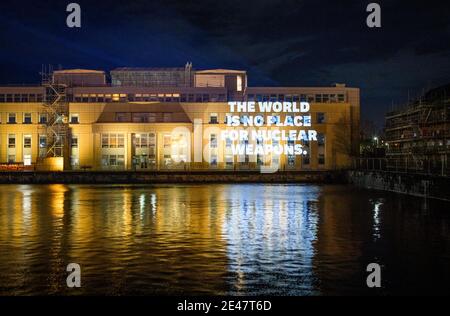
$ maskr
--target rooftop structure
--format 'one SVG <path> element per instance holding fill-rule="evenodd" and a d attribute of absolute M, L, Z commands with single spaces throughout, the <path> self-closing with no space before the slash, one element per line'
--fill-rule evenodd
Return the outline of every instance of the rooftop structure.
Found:
<path fill-rule="evenodd" d="M 52 81 L 55 84 L 62 84 L 68 86 L 102 86 L 106 85 L 106 79 L 105 72 L 96 70 L 76 69 L 69 69 L 67 70 L 57 70 L 53 72 Z"/>
<path fill-rule="evenodd" d="M 124 86 L 147 87 L 192 87 L 193 81 L 192 63 L 186 63 L 185 67 L 179 68 L 174 67 L 172 68 L 133 68 L 127 67 L 117 68 L 111 71 L 111 82 L 113 86 Z"/>

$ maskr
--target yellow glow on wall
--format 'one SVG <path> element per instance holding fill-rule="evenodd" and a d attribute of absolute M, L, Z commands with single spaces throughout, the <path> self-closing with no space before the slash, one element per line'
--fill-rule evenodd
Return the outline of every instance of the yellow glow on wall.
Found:
<path fill-rule="evenodd" d="M 50 171 L 63 171 L 64 169 L 64 158 L 62 157 L 47 157 L 47 159 L 46 157 L 41 165 L 40 163 L 39 170 Z"/>

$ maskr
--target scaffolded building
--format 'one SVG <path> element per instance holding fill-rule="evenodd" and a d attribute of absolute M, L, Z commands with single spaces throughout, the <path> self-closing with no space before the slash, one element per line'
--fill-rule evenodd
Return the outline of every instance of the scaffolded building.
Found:
<path fill-rule="evenodd" d="M 418 172 L 442 174 L 449 174 L 448 156 L 450 152 L 450 85 L 446 85 L 429 91 L 417 100 L 407 105 L 404 109 L 391 112 L 386 115 L 386 122 L 385 131 L 386 141 L 388 145 L 387 154 L 388 161 L 391 168 L 410 170 L 414 170 Z"/>

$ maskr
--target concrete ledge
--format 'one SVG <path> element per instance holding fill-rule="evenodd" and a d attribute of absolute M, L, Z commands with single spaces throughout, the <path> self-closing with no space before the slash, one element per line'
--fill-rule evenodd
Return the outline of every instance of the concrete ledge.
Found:
<path fill-rule="evenodd" d="M 344 171 L 286 171 L 274 173 L 261 173 L 258 171 L 221 171 L 166 171 L 150 172 L 114 171 L 69 171 L 59 172 L 37 171 L 22 172 L 16 171 L 0 172 L 0 183 L 25 184 L 45 184 L 54 183 L 77 184 L 92 184 L 99 183 L 103 184 L 126 183 L 138 183 L 140 184 L 163 183 L 260 183 L 341 183 L 346 180 Z"/>

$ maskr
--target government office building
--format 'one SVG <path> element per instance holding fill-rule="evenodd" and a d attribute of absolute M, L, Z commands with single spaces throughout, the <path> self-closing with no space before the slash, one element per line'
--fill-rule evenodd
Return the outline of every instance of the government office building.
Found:
<path fill-rule="evenodd" d="M 103 71 L 78 69 L 53 71 L 47 82 L 34 86 L 0 86 L 0 170 L 7 170 L 134 170 L 138 171 L 155 170 L 253 170 L 276 163 L 280 170 L 333 170 L 349 167 L 352 156 L 358 155 L 359 147 L 360 97 L 358 88 L 351 88 L 341 84 L 325 87 L 248 87 L 246 71 L 221 69 L 195 70 L 189 62 L 183 68 L 117 68 L 108 74 Z M 219 139 L 220 130 L 233 128 L 226 125 L 226 119 L 230 112 L 228 101 L 310 102 L 311 128 L 317 131 L 317 141 L 301 141 L 305 155 L 233 155 L 230 148 L 230 142 Z M 57 87 L 58 98 L 51 91 Z"/>

